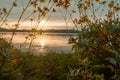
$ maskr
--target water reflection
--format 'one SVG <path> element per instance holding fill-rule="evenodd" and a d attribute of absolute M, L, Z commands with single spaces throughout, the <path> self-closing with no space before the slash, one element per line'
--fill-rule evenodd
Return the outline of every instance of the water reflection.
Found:
<path fill-rule="evenodd" d="M 44 48 L 45 44 L 45 39 L 40 39 L 40 42 L 41 48 Z"/>
<path fill-rule="evenodd" d="M 58 34 L 52 33 L 54 34 L 50 33 L 46 33 L 48 34 L 44 34 L 37 37 L 34 41 L 31 48 L 31 52 L 38 54 L 45 53 L 50 51 L 61 52 L 71 52 L 71 47 L 68 43 L 67 45 L 68 41 L 69 35 L 65 34 Z M 14 36 L 13 40 L 12 41 L 12 42 L 14 46 L 15 47 L 21 50 L 22 51 L 27 51 L 27 49 L 29 45 L 30 41 L 29 40 L 25 42 L 26 38 L 25 40 L 25 36 L 27 36 L 27 33 L 16 33 Z M 4 38 L 9 39 L 11 38 L 11 33 L 5 33 L 3 36 Z"/>

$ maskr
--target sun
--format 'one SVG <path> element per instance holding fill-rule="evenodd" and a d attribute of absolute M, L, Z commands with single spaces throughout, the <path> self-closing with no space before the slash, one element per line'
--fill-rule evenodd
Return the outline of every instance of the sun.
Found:
<path fill-rule="evenodd" d="M 41 23 L 40 21 L 39 26 L 44 26 L 46 22 L 45 20 L 41 20 Z"/>

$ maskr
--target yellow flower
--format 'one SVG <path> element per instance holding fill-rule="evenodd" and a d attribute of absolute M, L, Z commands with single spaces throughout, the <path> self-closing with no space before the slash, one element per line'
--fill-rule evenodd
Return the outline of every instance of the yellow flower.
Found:
<path fill-rule="evenodd" d="M 84 15 L 80 17 L 79 22 L 80 23 L 90 22 L 90 21 L 87 16 L 88 15 Z"/>
<path fill-rule="evenodd" d="M 40 2 L 45 2 L 45 0 L 40 0 Z"/>
<path fill-rule="evenodd" d="M 3 12 L 6 13 L 7 13 L 7 12 L 6 8 L 3 8 Z"/>
<path fill-rule="evenodd" d="M 26 36 L 25 39 L 28 39 L 30 37 Z"/>
<path fill-rule="evenodd" d="M 108 12 L 110 13 L 106 14 L 107 18 L 111 18 L 113 15 L 113 13 L 112 12 Z"/>
<path fill-rule="evenodd" d="M 112 8 L 114 5 L 114 1 L 111 0 L 109 4 L 108 5 L 109 8 Z"/>
<path fill-rule="evenodd" d="M 77 19 L 74 19 L 73 22 L 75 25 L 77 23 Z"/>
<path fill-rule="evenodd" d="M 35 13 L 38 11 L 34 10 L 32 11 Z"/>
<path fill-rule="evenodd" d="M 53 12 L 57 12 L 56 11 L 53 7 Z"/>
<path fill-rule="evenodd" d="M 30 19 L 30 21 L 33 21 L 33 19 Z"/>
<path fill-rule="evenodd" d="M 81 2 L 79 3 L 78 4 L 78 8 L 82 8 L 83 4 Z"/>
<path fill-rule="evenodd" d="M 13 6 L 17 6 L 18 5 L 14 2 L 13 1 Z"/>
<path fill-rule="evenodd" d="M 104 1 L 99 4 L 105 5 L 106 3 L 106 1 Z"/>
<path fill-rule="evenodd" d="M 63 7 L 63 8 L 67 9 L 68 8 L 70 4 L 70 0 L 64 0 L 62 5 Z"/>
<path fill-rule="evenodd" d="M 37 8 L 35 7 L 38 5 L 36 1 L 33 2 L 33 7 Z"/>
<path fill-rule="evenodd" d="M 14 64 L 18 62 L 19 62 L 19 58 L 15 58 L 10 61 L 14 63 Z"/>
<path fill-rule="evenodd" d="M 14 24 L 15 28 L 19 28 L 19 24 L 15 24 L 15 26 Z"/>
<path fill-rule="evenodd" d="M 119 6 L 115 6 L 114 8 L 114 12 L 115 10 L 116 12 L 120 10 L 120 7 Z"/>
<path fill-rule="evenodd" d="M 41 12 L 42 12 L 42 9 L 39 7 L 37 7 L 38 11 Z"/>
<path fill-rule="evenodd" d="M 33 28 L 32 27 L 31 32 L 35 32 L 36 30 L 37 29 Z"/>
<path fill-rule="evenodd" d="M 84 6 L 84 10 L 87 10 L 88 8 L 88 6 Z"/>
<path fill-rule="evenodd" d="M 44 10 L 42 13 L 42 16 L 45 16 L 46 14 L 46 12 Z"/>
<path fill-rule="evenodd" d="M 58 0 L 53 0 L 55 4 L 56 2 L 57 4 Z"/>
<path fill-rule="evenodd" d="M 99 2 L 99 0 L 94 0 L 97 2 Z"/>
<path fill-rule="evenodd" d="M 42 35 L 43 31 L 41 28 L 38 32 L 39 35 Z"/>
<path fill-rule="evenodd" d="M 44 9 L 45 11 L 49 11 L 49 10 L 45 5 Z"/>
<path fill-rule="evenodd" d="M 34 34 L 29 34 L 30 37 L 34 36 L 32 35 Z"/>

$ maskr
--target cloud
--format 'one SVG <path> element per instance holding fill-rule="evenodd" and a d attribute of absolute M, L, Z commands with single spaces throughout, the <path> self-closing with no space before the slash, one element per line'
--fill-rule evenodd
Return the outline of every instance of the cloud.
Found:
<path fill-rule="evenodd" d="M 64 18 L 65 14 L 65 10 L 59 8 L 55 8 L 57 12 L 55 13 L 50 14 L 50 12 L 44 19 L 48 20 L 46 19 L 48 19 L 49 26 L 48 24 L 46 25 L 50 27 L 51 26 L 56 26 L 56 28 L 59 27 L 59 26 L 64 28 L 65 24 L 65 19 L 64 21 L 65 16 Z M 21 14 L 24 7 L 25 7 L 29 0 L 18 0 L 17 5 L 17 7 L 14 7 L 11 13 L 8 18 L 8 19 L 7 23 L 8 21 L 10 25 L 11 25 L 15 24 L 18 20 L 20 16 L 20 14 Z M 14 1 L 15 0 L 1 0 L 0 4 L 0 8 L 2 8 L 6 7 L 8 9 L 6 10 L 10 9 L 10 8 L 12 5 Z M 29 16 L 33 11 L 34 9 L 31 7 L 30 6 L 22 17 L 22 20 Z M 26 24 L 27 29 L 29 25 L 30 27 L 30 19 L 26 19 L 26 22 L 25 20 L 23 27 L 24 25 L 23 29 L 25 26 Z M 70 18 L 68 14 L 67 16 L 67 19 L 69 24 L 71 24 Z M 34 18 L 35 19 L 36 18 L 37 19 L 36 13 L 35 15 L 33 15 L 29 18 Z M 73 7 L 69 9 L 73 9 L 74 8 L 75 9 L 73 6 L 73 5 L 70 6 Z M 40 4 L 43 5 L 47 5 L 45 4 Z"/>

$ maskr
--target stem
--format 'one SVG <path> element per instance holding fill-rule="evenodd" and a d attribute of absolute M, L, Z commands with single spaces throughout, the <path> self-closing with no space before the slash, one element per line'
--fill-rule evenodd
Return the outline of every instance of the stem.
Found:
<path fill-rule="evenodd" d="M 8 55 L 12 42 L 13 39 L 16 31 L 18 29 L 16 28 L 15 28 L 12 34 L 12 36 L 9 42 L 9 45 L 5 53 L 6 53 L 6 55 L 3 59 L 3 61 L 0 67 L 0 71 L 1 70 L 3 66 L 4 66 L 7 59 Z M 18 25 L 24 13 L 28 7 L 31 1 L 32 0 L 30 0 L 27 5 L 25 9 L 23 9 L 23 11 L 20 16 L 17 23 Z M 9 11 L 9 12 L 3 21 L 3 22 L 0 27 L 3 25 L 9 15 L 12 10 L 14 6 L 13 4 L 12 6 Z M 16 2 L 18 0 L 14 1 Z"/>
<path fill-rule="evenodd" d="M 0 20 L 0 23 L 1 21 L 3 22 L 1 23 L 0 28 L 3 26 L 3 25 L 6 21 L 11 12 L 13 10 L 14 5 L 12 5 L 12 7 L 9 10 L 7 14 L 6 17 L 5 16 Z M 15 4 L 17 2 L 17 0 L 15 0 Z M 5 18 L 5 19 L 4 18 Z M 3 19 L 4 19 L 4 20 Z"/>
<path fill-rule="evenodd" d="M 20 21 L 23 15 L 28 7 L 32 0 L 30 0 L 27 5 L 23 10 L 18 20 L 17 24 L 19 24 Z"/>
<path fill-rule="evenodd" d="M 33 39 L 32 39 L 29 45 L 27 53 L 28 51 L 29 53 L 32 45 Z"/>

